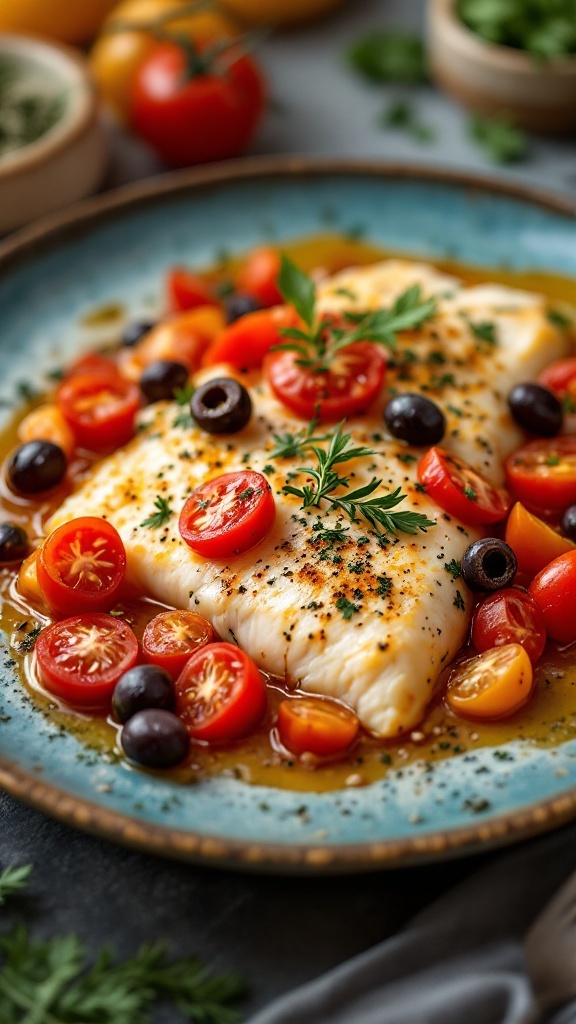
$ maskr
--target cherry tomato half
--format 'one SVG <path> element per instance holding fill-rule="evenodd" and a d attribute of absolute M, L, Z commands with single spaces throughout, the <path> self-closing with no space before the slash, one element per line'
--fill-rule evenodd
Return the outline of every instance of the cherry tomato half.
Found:
<path fill-rule="evenodd" d="M 555 393 L 565 407 L 565 411 L 569 413 L 576 413 L 576 356 L 555 361 L 550 364 L 543 370 L 538 379 L 539 383 Z"/>
<path fill-rule="evenodd" d="M 120 355 L 119 370 L 128 380 L 139 381 L 143 370 L 152 363 L 161 360 L 176 361 L 185 364 L 192 373 L 199 368 L 203 354 L 211 343 L 224 330 L 225 320 L 222 311 L 214 306 L 205 305 L 174 315 L 159 323 L 144 335 L 141 341 L 131 349 L 123 350 Z"/>
<path fill-rule="evenodd" d="M 110 607 L 124 579 L 126 568 L 126 555 L 122 540 L 115 528 L 106 520 L 95 517 L 80 517 L 58 527 L 44 542 L 39 552 L 37 563 L 38 584 L 48 605 L 55 613 L 68 615 L 72 612 L 102 611 Z"/>
<path fill-rule="evenodd" d="M 483 652 L 496 647 L 514 643 L 523 647 L 533 663 L 542 655 L 546 641 L 546 628 L 542 614 L 537 604 L 526 592 L 512 588 L 505 588 L 485 598 L 477 607 L 474 615 L 472 633 L 472 641 L 477 651 Z"/>
<path fill-rule="evenodd" d="M 138 388 L 115 372 L 109 373 L 101 372 L 74 375 L 60 386 L 57 395 L 57 405 L 71 428 L 78 444 L 95 451 L 121 446 L 134 435 L 136 414 L 140 403 L 140 396 Z"/>
<path fill-rule="evenodd" d="M 214 641 L 215 635 L 211 624 L 203 616 L 191 611 L 175 609 L 159 613 L 147 624 L 143 633 L 142 646 L 145 660 L 166 670 L 174 679 L 181 673 L 189 657 L 198 650 Z"/>
<path fill-rule="evenodd" d="M 287 306 L 279 306 L 269 310 L 260 310 L 244 315 L 222 331 L 206 351 L 203 360 L 203 365 L 209 366 L 224 362 L 229 363 L 238 369 L 246 369 L 259 368 L 270 349 L 281 342 L 280 329 L 298 326 L 298 317 L 294 310 Z"/>
<path fill-rule="evenodd" d="M 505 539 L 514 552 L 518 561 L 518 570 L 527 575 L 533 577 L 558 556 L 576 548 L 572 542 L 555 531 L 546 523 L 528 511 L 521 503 L 517 502 L 512 509 L 507 521 Z"/>
<path fill-rule="evenodd" d="M 541 611 L 548 634 L 551 638 L 561 643 L 571 643 L 576 640 L 576 550 L 558 557 L 539 573 L 530 585 L 529 592 Z"/>
<path fill-rule="evenodd" d="M 37 440 L 46 440 L 58 445 L 64 452 L 69 462 L 74 454 L 75 443 L 74 434 L 57 406 L 51 402 L 40 406 L 30 412 L 19 424 L 17 433 L 18 439 L 21 443 Z"/>
<path fill-rule="evenodd" d="M 275 515 L 275 505 L 269 483 L 263 475 L 252 471 L 241 471 L 222 475 L 208 481 L 195 490 L 182 509 L 179 521 L 179 530 L 184 541 L 198 554 L 208 558 L 225 558 L 243 553 L 258 544 L 266 535 L 272 526 Z"/>
<path fill-rule="evenodd" d="M 531 694 L 533 682 L 533 669 L 528 655 L 522 646 L 514 643 L 494 648 L 459 664 L 452 673 L 446 694 L 446 701 L 450 709 L 457 714 L 472 718 L 497 719 L 509 717 L 527 702 Z"/>
<path fill-rule="evenodd" d="M 219 305 L 208 283 L 198 274 L 181 267 L 176 267 L 169 271 L 167 279 L 167 286 L 169 305 L 172 310 L 176 312 L 190 310 L 200 306 L 211 305 Z"/>
<path fill-rule="evenodd" d="M 245 734 L 259 722 L 265 713 L 267 701 L 266 685 L 256 665 L 248 655 L 232 644 L 217 643 L 206 646 L 189 658 L 183 671 L 176 682 L 176 710 L 191 736 L 209 742 L 220 742 L 235 739 Z"/>
<path fill-rule="evenodd" d="M 290 350 L 273 352 L 268 355 L 265 364 L 265 372 L 271 389 L 280 401 L 299 416 L 309 420 L 315 416 L 322 422 L 337 422 L 343 418 L 366 410 L 379 395 L 384 382 L 386 367 L 385 357 L 379 348 L 367 342 L 357 342 L 346 347 L 338 353 L 327 372 L 317 372 L 299 364 L 300 354 Z"/>
<path fill-rule="evenodd" d="M 72 705 L 103 708 L 110 703 L 114 688 L 121 675 L 135 665 L 138 657 L 138 645 L 135 635 L 125 622 L 109 615 L 90 613 L 76 616 L 63 620 L 48 627 L 41 632 L 35 646 L 40 680 L 51 693 Z"/>
<path fill-rule="evenodd" d="M 358 736 L 359 728 L 359 720 L 353 711 L 334 701 L 327 699 L 308 697 L 283 700 L 278 707 L 278 730 L 282 744 L 289 750 L 298 755 L 308 752 L 320 757 L 333 757 L 345 753 L 352 745 Z"/>
<path fill-rule="evenodd" d="M 280 304 L 284 301 L 277 282 L 280 271 L 280 255 L 275 249 L 263 248 L 256 250 L 250 254 L 240 268 L 236 280 L 237 289 L 241 292 L 249 294 L 259 301 L 263 306 L 268 307 Z"/>
<path fill-rule="evenodd" d="M 132 127 L 172 166 L 184 166 L 224 159 L 239 155 L 249 142 L 263 113 L 264 91 L 262 78 L 254 62 L 231 49 L 225 55 L 225 73 L 221 73 L 221 64 L 215 63 L 213 68 L 195 73 L 189 69 L 190 62 L 184 47 L 171 43 L 155 47 L 136 72 L 131 109 Z M 200 53 L 208 47 L 199 45 Z"/>
<path fill-rule="evenodd" d="M 438 447 L 432 447 L 424 456 L 418 465 L 418 478 L 421 484 L 425 486 L 427 493 L 444 511 L 470 526 L 487 525 L 504 519 L 510 506 L 510 498 L 504 490 L 496 488 L 460 458 Z"/>
<path fill-rule="evenodd" d="M 111 357 L 105 355 L 99 352 L 89 352 L 84 355 L 77 358 L 66 368 L 65 377 L 67 379 L 74 376 L 92 374 L 117 374 L 117 369 L 116 364 Z"/>
<path fill-rule="evenodd" d="M 559 513 L 576 501 L 576 434 L 547 440 L 540 440 L 528 443 L 510 456 L 506 462 L 506 471 L 508 484 L 516 497 L 532 511 L 544 513 Z"/>

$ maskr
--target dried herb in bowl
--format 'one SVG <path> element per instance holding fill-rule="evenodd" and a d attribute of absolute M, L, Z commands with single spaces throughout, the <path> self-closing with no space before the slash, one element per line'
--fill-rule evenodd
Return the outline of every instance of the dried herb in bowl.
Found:
<path fill-rule="evenodd" d="M 50 130 L 57 122 L 63 113 L 64 99 L 61 95 L 43 95 L 43 82 L 28 79 L 21 63 L 10 57 L 3 56 L 0 60 L 0 157 L 6 154 L 36 141 Z"/>
<path fill-rule="evenodd" d="M 488 42 L 523 50 L 539 61 L 560 60 L 576 55 L 576 0 L 459 0 L 457 9 L 459 16 L 466 26 Z"/>

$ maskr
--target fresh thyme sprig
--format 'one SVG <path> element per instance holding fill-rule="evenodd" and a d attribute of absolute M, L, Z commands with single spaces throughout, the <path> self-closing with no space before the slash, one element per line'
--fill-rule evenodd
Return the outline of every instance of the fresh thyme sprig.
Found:
<path fill-rule="evenodd" d="M 158 495 L 154 502 L 154 506 L 158 511 L 141 522 L 140 526 L 155 529 L 159 528 L 165 524 L 174 514 L 168 500 Z"/>
<path fill-rule="evenodd" d="M 331 434 L 315 435 L 315 431 L 318 427 L 318 423 L 317 419 L 313 419 L 306 427 L 292 434 L 288 432 L 281 434 L 274 434 L 273 436 L 276 446 L 269 454 L 270 458 L 292 458 L 303 453 L 315 444 L 330 439 Z"/>
<path fill-rule="evenodd" d="M 397 332 L 418 328 L 435 315 L 437 302 L 434 298 L 424 299 L 419 285 L 413 285 L 397 298 L 390 309 L 382 309 L 366 313 L 344 313 L 342 319 L 346 327 L 335 327 L 330 317 L 317 316 L 316 305 L 316 288 L 314 282 L 283 253 L 278 281 L 279 289 L 287 303 L 293 306 L 304 324 L 304 328 L 282 328 L 280 334 L 286 340 L 274 349 L 295 351 L 298 356 L 296 363 L 317 373 L 328 372 L 336 354 L 353 343 L 360 341 L 367 341 L 394 349 L 397 344 Z"/>
<path fill-rule="evenodd" d="M 368 483 L 344 495 L 334 495 L 336 488 L 349 488 L 350 477 L 340 475 L 334 467 L 354 459 L 372 456 L 377 453 L 372 449 L 364 446 L 355 447 L 352 443 L 351 435 L 343 432 L 343 422 L 338 425 L 326 450 L 314 445 L 309 446 L 318 461 L 316 466 L 298 468 L 298 472 L 304 473 L 315 482 L 298 487 L 287 484 L 282 491 L 302 499 L 302 509 L 318 507 L 323 500 L 327 500 L 333 510 L 342 510 L 351 521 L 357 521 L 360 515 L 379 533 L 381 528 L 393 535 L 399 531 L 412 534 L 437 525 L 423 514 L 406 511 L 391 511 L 406 498 L 399 487 L 390 494 L 374 494 L 383 482 L 375 477 Z"/>

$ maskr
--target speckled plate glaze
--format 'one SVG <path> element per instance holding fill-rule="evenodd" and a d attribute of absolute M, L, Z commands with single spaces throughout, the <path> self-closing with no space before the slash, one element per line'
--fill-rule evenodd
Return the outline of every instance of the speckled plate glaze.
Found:
<path fill-rule="evenodd" d="M 89 201 L 5 243 L 0 252 L 0 288 L 2 373 L 0 391 L 6 395 L 18 380 L 34 378 L 78 344 L 78 320 L 92 308 L 118 301 L 138 311 L 158 291 L 164 269 L 172 263 L 210 264 L 221 247 L 241 251 L 265 239 L 290 238 L 325 231 L 328 217 L 334 230 L 362 227 L 374 243 L 432 258 L 446 255 L 479 264 L 543 269 L 576 275 L 576 209 L 567 202 L 486 181 L 396 167 L 266 160 L 182 173 Z M 320 873 L 376 869 L 458 855 L 517 840 L 554 827 L 576 816 L 576 740 L 550 751 L 516 743 L 508 745 L 511 760 L 496 760 L 491 749 L 438 762 L 432 774 L 418 763 L 369 787 L 324 794 L 303 794 L 249 786 L 231 778 L 214 778 L 186 788 L 86 754 L 72 734 L 55 739 L 56 728 L 29 702 L 10 669 L 7 642 L 0 637 L 0 785 L 15 796 L 68 823 L 121 842 L 174 857 L 251 870 Z"/>

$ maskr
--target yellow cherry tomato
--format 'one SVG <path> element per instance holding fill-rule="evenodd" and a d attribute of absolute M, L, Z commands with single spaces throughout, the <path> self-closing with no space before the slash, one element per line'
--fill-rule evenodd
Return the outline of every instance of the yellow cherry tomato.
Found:
<path fill-rule="evenodd" d="M 114 6 L 117 0 L 0 0 L 0 32 L 28 32 L 71 44 L 83 44 L 94 38 L 104 19 Z"/>
<path fill-rule="evenodd" d="M 35 550 L 24 560 L 20 568 L 18 578 L 17 588 L 20 595 L 25 601 L 41 610 L 46 611 L 46 606 L 42 592 L 38 581 L 37 568 L 37 562 L 38 550 Z"/>
<path fill-rule="evenodd" d="M 116 6 L 105 22 L 92 50 L 90 60 L 92 70 L 104 99 L 122 121 L 128 121 L 130 116 L 130 103 L 135 75 L 142 63 L 158 44 L 158 40 L 146 29 L 150 22 L 180 8 L 191 9 L 188 0 L 125 0 Z M 216 11 L 210 9 L 172 19 L 162 24 L 162 29 L 185 37 L 201 43 L 214 38 L 233 37 L 238 34 L 238 29 L 230 19 Z M 144 26 L 141 30 L 120 30 L 122 23 Z"/>
<path fill-rule="evenodd" d="M 446 701 L 450 709 L 457 714 L 467 717 L 485 719 L 498 719 L 510 716 L 527 701 L 531 693 L 533 681 L 533 671 L 530 659 L 523 647 L 518 644 L 510 644 L 494 648 L 459 664 L 450 677 L 446 694 Z"/>
<path fill-rule="evenodd" d="M 60 446 L 69 460 L 72 456 L 75 445 L 74 435 L 59 409 L 56 405 L 51 403 L 42 405 L 32 411 L 20 422 L 17 432 L 18 440 L 23 443 L 35 440 L 47 440 Z"/>
<path fill-rule="evenodd" d="M 342 0 L 220 0 L 222 6 L 246 22 L 252 24 L 262 23 L 281 26 L 300 23 L 318 18 L 339 6 Z"/>

